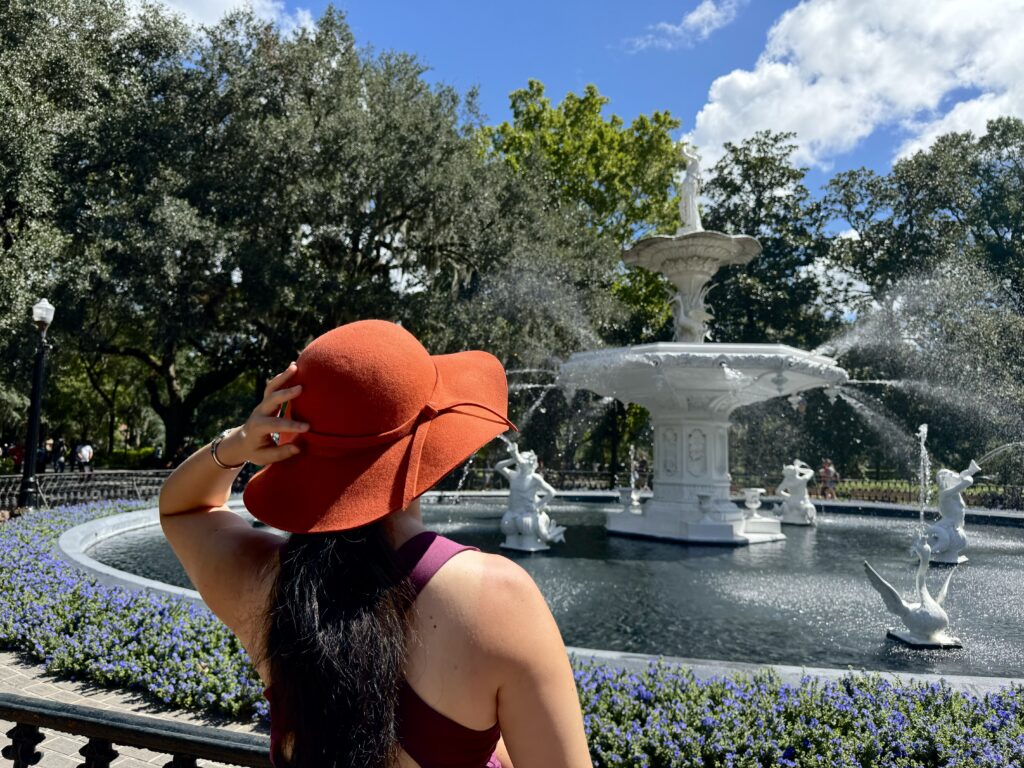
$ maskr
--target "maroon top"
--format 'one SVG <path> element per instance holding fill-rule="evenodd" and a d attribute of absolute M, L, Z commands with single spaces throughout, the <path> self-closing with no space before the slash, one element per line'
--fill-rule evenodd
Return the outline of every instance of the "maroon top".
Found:
<path fill-rule="evenodd" d="M 498 722 L 486 730 L 476 730 L 463 726 L 433 709 L 403 679 L 398 707 L 399 741 L 403 749 L 423 768 L 503 768 L 494 751 L 500 738 L 500 728 Z M 460 545 L 433 532 L 425 531 L 409 539 L 396 553 L 400 564 L 408 571 L 414 590 L 418 594 L 442 566 L 456 554 L 476 548 Z M 279 710 L 276 717 L 270 686 L 263 691 L 270 705 L 271 723 L 271 762 L 279 768 L 287 764 L 281 753 L 281 741 L 287 732 L 286 719 Z"/>

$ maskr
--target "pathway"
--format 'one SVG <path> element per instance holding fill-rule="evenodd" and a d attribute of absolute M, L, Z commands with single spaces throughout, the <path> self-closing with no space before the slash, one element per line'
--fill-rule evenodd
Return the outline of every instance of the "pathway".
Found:
<path fill-rule="evenodd" d="M 27 663 L 16 653 L 0 651 L 0 692 L 44 698 L 49 700 L 190 723 L 200 725 L 212 725 L 230 730 L 263 733 L 268 731 L 250 724 L 198 715 L 160 707 L 137 693 L 129 693 L 102 688 L 90 683 L 59 680 L 45 673 L 41 667 Z M 43 753 L 40 768 L 74 768 L 84 762 L 78 751 L 86 742 L 85 738 L 42 729 L 46 738 L 37 748 Z M 132 747 L 114 745 L 120 756 L 112 764 L 112 768 L 152 768 L 169 762 L 169 756 Z M 6 734 L 13 724 L 0 721 L 0 734 Z M 210 761 L 199 761 L 198 765 L 219 768 L 220 764 Z M 8 768 L 13 763 L 0 757 L 0 768 Z M 0 736 L 4 745 L 10 743 L 6 736 Z"/>

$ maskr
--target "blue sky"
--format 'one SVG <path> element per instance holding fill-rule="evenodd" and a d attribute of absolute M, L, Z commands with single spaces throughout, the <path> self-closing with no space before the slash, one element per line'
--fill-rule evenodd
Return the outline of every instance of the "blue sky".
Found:
<path fill-rule="evenodd" d="M 429 77 L 464 90 L 477 85 L 482 109 L 494 123 L 508 117 L 508 93 L 534 78 L 543 82 L 554 102 L 592 82 L 611 100 L 609 110 L 627 119 L 644 112 L 666 109 L 683 122 L 679 134 L 698 145 L 707 165 L 719 157 L 723 140 L 737 141 L 761 128 L 798 131 L 799 161 L 811 169 L 807 183 L 815 190 L 836 171 L 865 165 L 884 172 L 896 157 L 923 147 L 947 130 L 983 131 L 986 120 L 1001 114 L 1024 116 L 1024 0 L 973 0 L 966 15 L 964 0 L 662 0 L 642 3 L 520 0 L 514 4 L 400 0 L 351 0 L 334 4 L 344 10 L 360 44 L 415 53 L 431 69 Z M 320 0 L 253 0 L 256 11 L 287 26 L 319 17 L 327 3 Z M 199 22 L 210 22 L 238 0 L 166 0 Z"/>

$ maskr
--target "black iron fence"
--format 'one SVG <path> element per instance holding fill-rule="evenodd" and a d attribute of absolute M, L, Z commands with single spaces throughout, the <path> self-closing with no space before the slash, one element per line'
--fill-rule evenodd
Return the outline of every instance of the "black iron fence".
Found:
<path fill-rule="evenodd" d="M 88 739 L 79 752 L 84 758 L 80 768 L 107 768 L 119 757 L 116 746 L 128 746 L 168 755 L 164 768 L 197 768 L 197 759 L 255 768 L 270 768 L 269 739 L 265 736 L 93 708 L 11 694 L 1 693 L 0 698 L 0 720 L 15 724 L 6 734 L 11 740 L 0 752 L 16 768 L 27 768 L 41 762 L 45 756 L 36 748 L 45 738 L 40 729 L 44 728 Z"/>
<path fill-rule="evenodd" d="M 119 499 L 130 499 L 145 500 L 156 496 L 165 478 L 170 474 L 170 470 L 135 471 L 123 470 L 98 470 L 89 472 L 42 473 L 36 475 L 41 505 L 46 507 L 100 500 Z M 2 475 L 0 479 L 0 509 L 12 510 L 16 507 L 21 475 Z"/>
<path fill-rule="evenodd" d="M 37 475 L 43 506 L 50 506 L 120 498 L 144 500 L 155 497 L 171 470 L 133 471 L 100 471 L 88 473 L 48 473 Z M 831 489 L 837 499 L 912 505 L 918 504 L 920 490 L 915 480 L 893 480 L 843 479 Z M 622 471 L 614 475 L 608 471 L 541 469 L 545 479 L 556 489 L 562 491 L 610 491 L 630 484 L 629 474 Z M 979 482 L 964 492 L 965 499 L 970 507 L 1024 510 L 1024 486 Z M 439 490 L 449 492 L 457 490 L 468 491 L 505 490 L 507 482 L 491 468 L 472 467 L 454 471 L 437 486 Z M 731 489 L 737 493 L 744 487 L 762 487 L 772 496 L 782 478 L 734 474 Z M 21 476 L 3 474 L 0 478 L 0 510 L 15 508 Z M 238 478 L 233 489 L 239 493 L 256 469 L 248 466 Z M 809 487 L 812 496 L 823 498 L 831 494 L 814 480 Z M 643 472 L 635 480 L 636 487 L 651 488 L 653 479 Z"/>
<path fill-rule="evenodd" d="M 618 487 L 620 483 L 628 484 L 628 473 L 613 474 L 607 471 L 573 470 L 563 470 L 547 468 L 541 468 L 540 472 L 548 483 L 558 490 L 610 490 Z M 449 475 L 436 487 L 440 490 L 445 491 L 461 490 L 466 491 L 497 490 L 507 489 L 508 483 L 494 469 L 473 467 L 468 469 L 459 469 Z"/>
<path fill-rule="evenodd" d="M 843 479 L 828 489 L 815 481 L 808 487 L 811 495 L 820 498 L 886 503 L 915 506 L 920 503 L 920 487 L 916 480 L 891 479 L 887 480 Z M 964 499 L 969 507 L 996 509 L 1024 510 L 1024 486 L 990 483 L 977 483 L 963 492 Z M 746 487 L 756 487 L 765 488 L 768 495 L 774 495 L 782 477 L 765 477 L 734 475 L 732 486 L 735 493 Z M 930 491 L 929 505 L 933 505 L 937 502 L 935 490 L 933 486 Z"/>

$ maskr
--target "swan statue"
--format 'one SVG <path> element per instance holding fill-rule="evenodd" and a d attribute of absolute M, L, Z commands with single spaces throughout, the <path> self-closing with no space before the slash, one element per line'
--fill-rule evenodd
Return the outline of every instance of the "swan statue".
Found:
<path fill-rule="evenodd" d="M 691 343 L 701 343 L 709 336 L 708 323 L 714 316 L 704 307 L 704 297 L 708 291 L 702 289 L 697 295 L 684 294 L 680 292 L 675 293 L 670 299 L 670 305 L 673 313 L 675 333 L 675 341 Z"/>
<path fill-rule="evenodd" d="M 915 580 L 918 602 L 908 602 L 902 598 L 897 590 L 879 575 L 865 559 L 864 564 L 869 581 L 882 597 L 888 610 L 901 619 L 907 630 L 889 629 L 887 635 L 914 647 L 941 648 L 962 648 L 960 640 L 948 634 L 949 617 L 942 607 L 947 595 L 949 585 L 954 569 L 950 570 L 939 593 L 933 598 L 928 589 L 926 579 L 931 557 L 931 548 L 924 537 L 919 537 L 910 549 L 919 559 Z"/>

